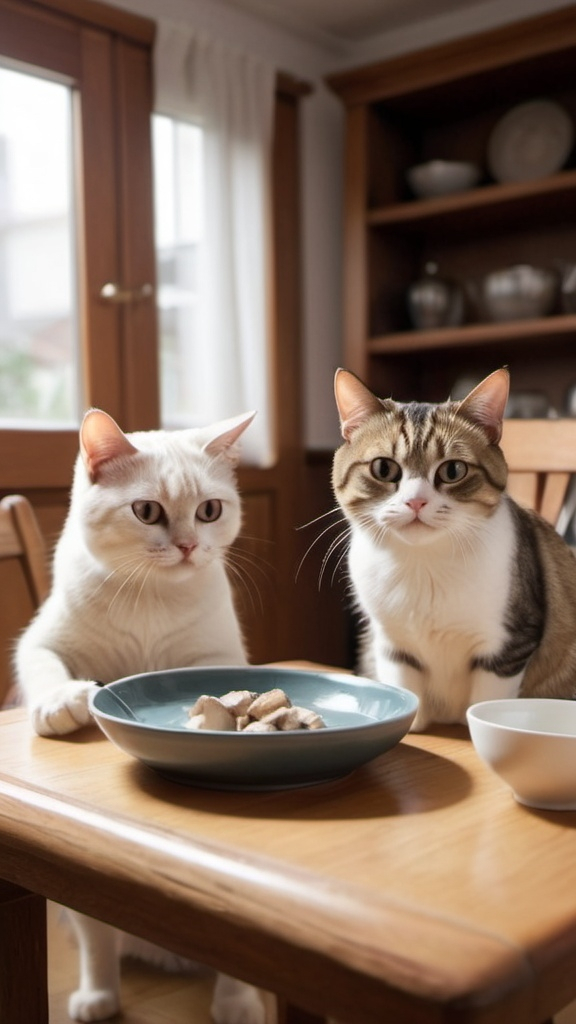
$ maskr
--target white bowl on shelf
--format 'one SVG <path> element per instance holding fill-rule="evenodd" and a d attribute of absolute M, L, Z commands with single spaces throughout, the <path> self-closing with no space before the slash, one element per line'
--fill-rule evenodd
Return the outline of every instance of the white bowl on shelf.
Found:
<path fill-rule="evenodd" d="M 479 756 L 511 789 L 517 801 L 530 807 L 552 810 L 576 810 L 576 701 L 547 698 L 516 698 L 482 702 L 472 705 L 466 713 L 472 742 Z"/>
<path fill-rule="evenodd" d="M 529 319 L 542 317 L 551 313 L 557 300 L 559 285 L 559 278 L 553 271 L 525 264 L 520 264 L 493 271 L 486 275 L 482 283 L 483 301 L 488 316 L 491 320 L 499 322 L 520 319 Z"/>
<path fill-rule="evenodd" d="M 466 191 L 474 187 L 480 179 L 481 171 L 479 166 L 470 162 L 435 159 L 408 169 L 407 174 L 408 183 L 415 195 L 421 198 L 428 198 Z"/>

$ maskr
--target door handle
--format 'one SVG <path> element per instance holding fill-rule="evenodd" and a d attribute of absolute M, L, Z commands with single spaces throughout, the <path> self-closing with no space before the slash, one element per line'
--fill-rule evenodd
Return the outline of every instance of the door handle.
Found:
<path fill-rule="evenodd" d="M 154 288 L 152 284 L 146 283 L 134 289 L 125 289 L 115 282 L 107 282 L 102 287 L 100 291 L 100 298 L 108 303 L 119 304 L 136 303 L 151 298 L 154 293 Z"/>

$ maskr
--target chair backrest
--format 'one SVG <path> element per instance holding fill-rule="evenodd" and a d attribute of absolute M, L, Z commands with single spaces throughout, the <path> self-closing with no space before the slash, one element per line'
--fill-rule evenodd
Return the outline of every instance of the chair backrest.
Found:
<path fill-rule="evenodd" d="M 10 495 L 0 500 L 0 707 L 4 704 L 13 684 L 11 659 L 14 642 L 19 633 L 26 625 L 48 592 L 50 583 L 45 544 L 31 505 L 23 495 Z"/>
<path fill-rule="evenodd" d="M 539 420 L 507 419 L 504 423 L 501 443 L 509 468 L 508 492 L 520 504 L 536 510 L 552 524 L 556 525 L 566 498 L 572 475 L 576 473 L 576 419 Z"/>

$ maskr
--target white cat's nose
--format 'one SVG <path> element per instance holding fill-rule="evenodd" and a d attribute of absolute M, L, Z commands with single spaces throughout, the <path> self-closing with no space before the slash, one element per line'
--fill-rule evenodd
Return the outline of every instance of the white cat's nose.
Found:
<path fill-rule="evenodd" d="M 195 548 L 197 546 L 196 543 L 182 543 L 177 545 L 178 549 L 182 552 L 186 559 Z"/>
<path fill-rule="evenodd" d="M 422 498 L 414 498 L 407 500 L 406 504 L 410 508 L 417 514 L 420 512 L 423 507 L 427 504 L 427 500 Z"/>

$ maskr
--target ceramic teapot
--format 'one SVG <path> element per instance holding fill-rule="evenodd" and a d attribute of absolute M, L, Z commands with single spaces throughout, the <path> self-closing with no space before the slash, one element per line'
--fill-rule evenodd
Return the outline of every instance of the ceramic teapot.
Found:
<path fill-rule="evenodd" d="M 430 329 L 461 324 L 464 318 L 464 292 L 457 282 L 439 276 L 437 263 L 427 262 L 424 268 L 424 274 L 409 287 L 407 295 L 408 310 L 413 327 L 417 329 Z"/>

